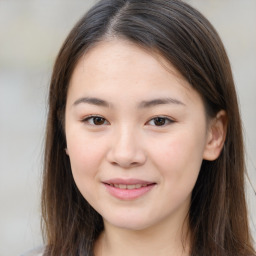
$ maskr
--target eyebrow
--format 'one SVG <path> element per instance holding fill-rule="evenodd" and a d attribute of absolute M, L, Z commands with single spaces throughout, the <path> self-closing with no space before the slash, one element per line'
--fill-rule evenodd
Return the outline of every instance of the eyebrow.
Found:
<path fill-rule="evenodd" d="M 78 99 L 72 104 L 75 106 L 81 103 L 86 103 L 98 106 L 106 107 L 110 107 L 110 104 L 107 102 L 101 99 L 93 97 L 83 97 Z"/>
<path fill-rule="evenodd" d="M 185 107 L 185 104 L 179 100 L 174 98 L 156 98 L 158 99 L 154 99 L 147 101 L 143 101 L 139 103 L 138 108 L 147 108 L 159 105 L 171 104 L 184 105 Z M 104 100 L 98 98 L 92 97 L 83 97 L 78 99 L 72 104 L 75 106 L 81 103 L 85 103 L 94 105 L 99 106 L 106 107 L 110 107 L 111 105 L 110 103 Z"/>
<path fill-rule="evenodd" d="M 183 105 L 185 106 L 185 104 L 179 100 L 174 98 L 157 98 L 159 99 L 155 99 L 147 101 L 143 101 L 139 104 L 139 108 L 145 108 L 152 107 L 158 105 L 172 104 Z"/>

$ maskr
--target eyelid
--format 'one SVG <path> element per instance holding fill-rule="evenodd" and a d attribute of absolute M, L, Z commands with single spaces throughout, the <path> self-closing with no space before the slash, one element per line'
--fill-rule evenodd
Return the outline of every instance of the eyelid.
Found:
<path fill-rule="evenodd" d="M 173 123 L 176 122 L 174 119 L 168 116 L 160 115 L 156 115 L 158 116 L 155 116 L 150 119 L 146 122 L 146 125 L 149 125 L 149 121 L 150 122 L 157 118 L 161 118 L 165 119 L 168 123 L 163 125 L 157 126 L 158 125 L 153 125 L 151 126 L 160 127 L 164 127 Z"/>
<path fill-rule="evenodd" d="M 90 115 L 89 115 L 81 119 L 81 122 L 85 123 L 92 126 L 97 126 L 110 125 L 109 121 L 104 117 L 100 115 L 94 114 Z M 155 116 L 150 118 L 146 123 L 146 125 L 150 125 L 150 122 L 156 120 L 154 119 L 160 118 L 165 120 L 165 124 L 161 125 L 155 125 L 151 124 L 151 126 L 160 127 L 164 127 L 171 124 L 175 122 L 176 121 L 172 118 L 168 116 L 161 115 L 157 115 Z M 98 117 L 104 119 L 104 123 L 99 125 L 95 124 L 89 122 L 90 119 L 96 118 Z"/>
<path fill-rule="evenodd" d="M 108 125 L 110 124 L 108 120 L 102 116 L 100 115 L 93 114 L 91 115 L 85 116 L 85 117 L 81 119 L 81 122 L 85 123 L 92 126 L 99 126 Z M 104 123 L 104 124 L 99 125 L 93 124 L 90 123 L 89 120 L 94 118 L 98 118 L 97 117 L 104 119 Z M 106 125 L 105 123 L 106 121 L 107 123 Z"/>

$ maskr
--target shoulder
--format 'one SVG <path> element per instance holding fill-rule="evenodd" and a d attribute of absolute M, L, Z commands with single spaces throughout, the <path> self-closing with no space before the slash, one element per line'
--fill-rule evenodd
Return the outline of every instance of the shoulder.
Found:
<path fill-rule="evenodd" d="M 43 256 L 44 251 L 45 247 L 43 246 L 39 247 L 38 247 L 25 253 L 19 256 Z"/>

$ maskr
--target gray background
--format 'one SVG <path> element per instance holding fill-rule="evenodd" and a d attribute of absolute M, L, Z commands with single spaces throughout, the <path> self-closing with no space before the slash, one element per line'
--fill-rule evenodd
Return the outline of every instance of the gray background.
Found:
<path fill-rule="evenodd" d="M 78 19 L 95 1 L 81 0 L 68 1 L 60 0 L 0 0 L 0 256 L 15 256 L 42 243 L 40 228 L 40 196 L 43 146 L 46 114 L 47 91 L 54 59 L 66 35 Z M 250 209 L 250 219 L 256 223 L 256 197 L 253 193 L 252 187 L 256 188 L 256 115 L 256 0 L 193 0 L 187 1 L 204 13 L 216 28 L 223 40 L 230 58 L 237 88 L 243 121 L 247 153 L 247 162 L 249 175 L 252 185 L 248 185 L 248 198 Z M 252 230 L 256 238 L 256 227 L 252 224 Z"/>

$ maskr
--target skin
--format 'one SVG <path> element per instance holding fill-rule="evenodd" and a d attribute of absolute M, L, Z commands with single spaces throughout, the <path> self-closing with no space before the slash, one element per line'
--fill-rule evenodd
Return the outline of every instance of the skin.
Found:
<path fill-rule="evenodd" d="M 79 61 L 72 75 L 67 97 L 65 117 L 65 127 L 67 143 L 66 151 L 70 158 L 72 171 L 77 186 L 84 197 L 103 217 L 105 229 L 95 245 L 95 255 L 155 255 L 156 250 L 158 255 L 189 255 L 189 231 L 186 217 L 189 210 L 191 193 L 198 176 L 201 164 L 203 159 L 212 160 L 217 158 L 221 150 L 225 135 L 225 112 L 220 112 L 216 118 L 209 121 L 206 116 L 204 105 L 200 96 L 182 77 L 176 69 L 157 54 L 151 54 L 147 51 L 129 42 L 119 39 L 101 42 L 89 50 Z M 106 180 L 118 178 L 126 179 L 137 179 L 153 183 L 152 188 L 144 194 L 134 199 L 120 199 L 110 194 L 105 184 Z"/>

